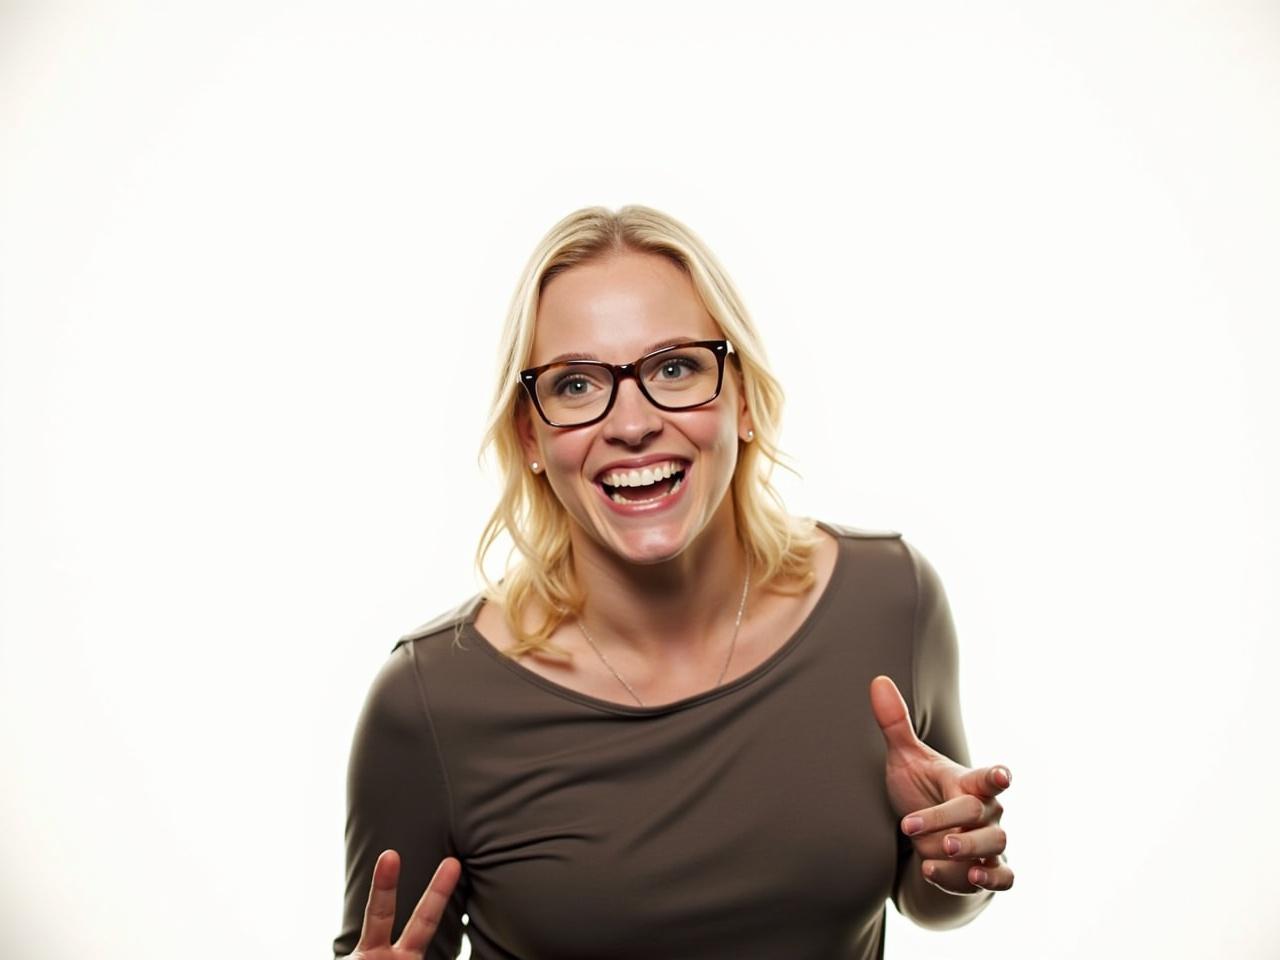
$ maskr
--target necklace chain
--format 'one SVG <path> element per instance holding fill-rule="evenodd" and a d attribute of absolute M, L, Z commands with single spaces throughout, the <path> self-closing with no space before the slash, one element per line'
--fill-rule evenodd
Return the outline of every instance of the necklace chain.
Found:
<path fill-rule="evenodd" d="M 723 681 L 733 654 L 743 615 L 748 594 L 751 570 L 751 560 L 748 554 L 746 576 L 744 580 L 742 593 L 728 653 L 716 684 L 718 688 Z M 603 663 L 627 690 L 640 706 L 646 706 L 631 686 L 617 671 L 593 641 L 582 620 L 578 618 L 578 626 L 584 637 Z"/>

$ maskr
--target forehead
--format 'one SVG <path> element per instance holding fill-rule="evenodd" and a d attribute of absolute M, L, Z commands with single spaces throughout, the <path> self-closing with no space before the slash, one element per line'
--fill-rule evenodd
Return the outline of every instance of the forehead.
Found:
<path fill-rule="evenodd" d="M 717 339 L 723 335 L 697 295 L 689 276 L 663 255 L 627 251 L 570 268 L 547 282 L 538 305 L 530 366 L 546 363 L 563 354 L 592 357 L 617 363 L 628 362 L 664 342 L 675 339 Z"/>

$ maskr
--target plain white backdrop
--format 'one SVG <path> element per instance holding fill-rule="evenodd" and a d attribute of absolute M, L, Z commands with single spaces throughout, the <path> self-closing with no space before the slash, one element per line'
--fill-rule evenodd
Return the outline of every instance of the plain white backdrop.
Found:
<path fill-rule="evenodd" d="M 1016 883 L 967 928 L 928 933 L 888 909 L 887 958 L 1272 957 L 1280 946 L 1273 877 L 1280 850 L 1268 811 L 1277 793 L 1275 696 L 1280 558 L 1274 326 L 1280 318 L 1280 11 L 1263 2 L 575 3 L 31 2 L 0 6 L 0 746 L 4 760 L 0 905 L 6 955 L 37 960 L 327 956 L 341 919 L 345 766 L 358 707 L 397 637 L 477 590 L 471 555 L 497 491 L 494 470 L 476 465 L 504 311 L 526 256 L 553 222 L 580 205 L 646 203 L 678 216 L 704 237 L 741 288 L 788 394 L 782 443 L 803 476 L 776 475 L 791 510 L 851 525 L 900 529 L 940 571 L 959 630 L 964 717 L 974 764 L 1007 763 L 1014 781 L 1002 798 Z"/>

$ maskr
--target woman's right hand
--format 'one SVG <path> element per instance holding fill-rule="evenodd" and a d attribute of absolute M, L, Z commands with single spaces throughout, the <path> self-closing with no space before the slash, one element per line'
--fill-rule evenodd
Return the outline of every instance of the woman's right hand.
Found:
<path fill-rule="evenodd" d="M 422 960 L 461 874 L 461 861 L 449 856 L 442 860 L 395 945 L 390 940 L 395 915 L 396 893 L 400 869 L 399 855 L 394 849 L 382 852 L 375 864 L 371 889 L 360 938 L 353 953 L 345 960 Z"/>

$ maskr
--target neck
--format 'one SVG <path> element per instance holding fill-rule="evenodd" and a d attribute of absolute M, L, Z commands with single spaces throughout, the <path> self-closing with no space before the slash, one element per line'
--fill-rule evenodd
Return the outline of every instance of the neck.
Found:
<path fill-rule="evenodd" d="M 573 541 L 576 577 L 587 598 L 583 618 L 596 644 L 606 651 L 627 648 L 644 659 L 696 661 L 707 656 L 723 656 L 741 604 L 747 560 L 735 526 L 731 501 L 727 498 L 711 522 L 681 554 L 663 562 L 643 565 L 630 563 L 575 530 Z"/>

